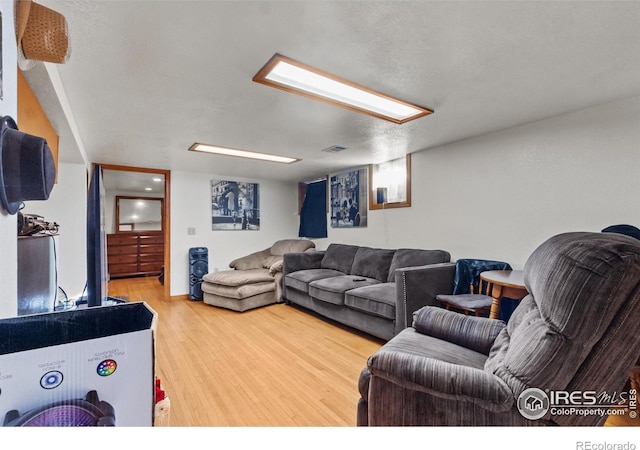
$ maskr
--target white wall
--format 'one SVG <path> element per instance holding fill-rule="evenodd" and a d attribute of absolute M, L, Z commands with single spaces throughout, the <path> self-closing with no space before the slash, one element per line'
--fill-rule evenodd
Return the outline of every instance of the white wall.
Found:
<path fill-rule="evenodd" d="M 447 249 L 453 258 L 481 258 L 506 260 L 515 268 L 521 268 L 530 254 L 541 242 L 557 233 L 576 230 L 599 231 L 609 225 L 624 223 L 640 226 L 640 210 L 637 199 L 640 192 L 640 96 L 587 109 L 436 148 L 412 154 L 412 207 L 370 211 L 368 227 L 364 229 L 329 229 L 329 238 L 316 241 L 318 247 L 326 247 L 331 241 L 390 248 L 409 247 Z"/>
<path fill-rule="evenodd" d="M 277 240 L 297 238 L 299 222 L 297 212 L 297 184 L 253 179 L 234 179 L 259 183 L 261 225 L 258 231 L 212 231 L 211 190 L 211 179 L 222 180 L 229 178 L 221 175 L 172 171 L 171 176 L 171 295 L 183 295 L 189 293 L 189 275 L 188 252 L 190 247 L 207 247 L 209 271 L 229 269 L 228 264 L 235 258 L 268 248 Z M 188 235 L 188 228 L 195 228 L 196 235 Z"/>
<path fill-rule="evenodd" d="M 17 315 L 17 228 L 16 215 L 9 215 L 0 207 L 0 271 L 1 275 L 0 280 L 0 317 L 9 317 Z M 8 115 L 16 119 L 17 113 L 17 62 L 14 23 L 14 2 L 10 0 L 0 0 L 0 11 L 2 15 L 2 79 L 3 97 L 0 101 L 0 116 Z"/>
<path fill-rule="evenodd" d="M 25 207 L 22 212 L 28 214 L 36 214 L 44 217 L 45 221 L 58 223 L 60 227 L 60 234 L 56 250 L 58 270 L 58 285 L 63 288 L 69 297 L 77 297 L 82 293 L 86 280 L 86 216 L 87 174 L 85 164 L 60 163 L 58 165 L 58 180 L 52 190 L 48 200 L 25 202 Z"/>

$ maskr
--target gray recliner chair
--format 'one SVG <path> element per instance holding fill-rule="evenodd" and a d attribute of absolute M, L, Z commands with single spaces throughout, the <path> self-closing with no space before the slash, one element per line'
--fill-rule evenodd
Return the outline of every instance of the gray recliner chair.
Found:
<path fill-rule="evenodd" d="M 530 294 L 517 307 L 507 325 L 502 321 L 463 315 L 429 305 L 415 312 L 413 325 L 393 338 L 371 357 L 359 380 L 358 425 L 387 426 L 418 425 L 451 426 L 510 426 L 563 425 L 599 426 L 607 420 L 607 414 L 578 414 L 563 407 L 575 402 L 588 406 L 596 395 L 599 403 L 610 402 L 615 408 L 628 406 L 620 395 L 640 354 L 640 335 L 637 331 L 640 314 L 640 241 L 626 236 L 607 233 L 573 232 L 552 237 L 535 250 L 525 265 L 525 283 Z M 557 401 L 564 392 L 577 393 L 569 404 Z"/>

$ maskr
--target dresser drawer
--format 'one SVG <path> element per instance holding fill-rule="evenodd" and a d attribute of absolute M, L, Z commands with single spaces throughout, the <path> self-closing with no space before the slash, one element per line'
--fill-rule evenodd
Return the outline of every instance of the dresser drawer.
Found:
<path fill-rule="evenodd" d="M 138 266 L 140 270 L 140 272 L 155 272 L 160 273 L 162 264 L 161 262 L 157 263 L 140 263 Z"/>
<path fill-rule="evenodd" d="M 115 265 L 110 265 L 108 270 L 110 275 L 129 274 L 133 274 L 138 272 L 138 264 L 119 264 Z"/>
<path fill-rule="evenodd" d="M 151 262 L 156 263 L 163 263 L 164 261 L 164 254 L 162 253 L 141 253 L 139 256 L 139 262 L 142 263 L 149 263 Z"/>
<path fill-rule="evenodd" d="M 108 263 L 110 267 L 116 264 L 136 264 L 138 261 L 138 255 L 134 253 L 135 254 L 116 254 L 108 256 Z"/>
<path fill-rule="evenodd" d="M 162 234 L 158 234 L 158 235 L 145 236 L 141 236 L 139 237 L 140 239 L 139 243 L 142 245 L 159 244 L 164 244 L 164 238 Z"/>
<path fill-rule="evenodd" d="M 151 245 L 140 245 L 139 248 L 139 253 L 142 254 L 156 253 L 163 254 L 164 252 L 164 246 L 162 245 L 153 244 Z"/>
<path fill-rule="evenodd" d="M 138 235 L 122 234 L 108 234 L 107 237 L 107 246 L 114 245 L 138 245 Z"/>
<path fill-rule="evenodd" d="M 117 245 L 113 246 L 107 246 L 107 253 L 108 257 L 115 255 L 128 255 L 130 254 L 137 255 L 138 251 L 138 245 L 129 246 L 131 245 Z"/>

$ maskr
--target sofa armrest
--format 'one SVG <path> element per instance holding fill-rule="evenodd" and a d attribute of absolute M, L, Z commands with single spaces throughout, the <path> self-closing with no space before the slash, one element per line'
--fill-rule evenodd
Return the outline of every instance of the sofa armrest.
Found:
<path fill-rule="evenodd" d="M 450 342 L 484 354 L 489 355 L 490 350 L 497 336 L 506 326 L 504 321 L 482 317 L 469 316 L 434 306 L 426 306 L 414 313 L 413 326 L 417 332 Z"/>
<path fill-rule="evenodd" d="M 282 267 L 283 276 L 286 276 L 287 274 L 301 270 L 319 268 L 321 267 L 321 262 L 325 253 L 324 251 L 308 251 L 300 253 L 288 253 L 283 256 L 283 269 Z"/>
<path fill-rule="evenodd" d="M 445 399 L 470 402 L 487 410 L 495 412 L 504 412 L 512 408 L 514 402 L 513 393 L 504 381 L 491 373 L 477 368 L 456 364 L 449 363 L 435 359 L 395 350 L 381 350 L 369 358 L 367 366 L 372 376 L 384 379 L 405 389 L 421 392 Z"/>
<path fill-rule="evenodd" d="M 229 267 L 238 270 L 245 270 L 263 268 L 263 263 L 265 259 L 270 255 L 270 248 L 264 250 L 252 253 L 248 255 L 235 259 L 229 263 Z"/>
<path fill-rule="evenodd" d="M 421 266 L 408 267 L 397 269 L 395 273 L 396 287 L 396 309 L 395 334 L 410 326 L 413 320 L 413 312 L 426 305 L 438 305 L 436 295 L 452 292 L 456 266 L 453 262 Z"/>

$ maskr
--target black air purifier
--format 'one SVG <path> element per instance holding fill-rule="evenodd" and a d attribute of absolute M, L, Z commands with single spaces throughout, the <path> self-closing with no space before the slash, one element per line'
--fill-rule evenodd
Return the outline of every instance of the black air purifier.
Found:
<path fill-rule="evenodd" d="M 202 282 L 202 277 L 208 273 L 208 249 L 205 247 L 195 247 L 189 249 L 189 270 L 190 298 L 192 301 L 203 300 L 203 294 L 201 286 Z"/>

